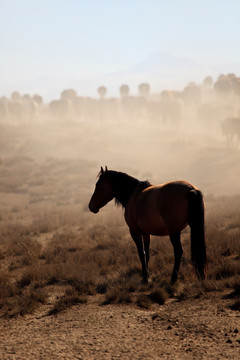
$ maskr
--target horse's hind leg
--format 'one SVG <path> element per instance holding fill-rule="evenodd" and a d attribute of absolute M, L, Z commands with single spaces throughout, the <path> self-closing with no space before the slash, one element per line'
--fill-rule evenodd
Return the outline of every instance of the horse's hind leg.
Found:
<path fill-rule="evenodd" d="M 178 233 L 172 234 L 170 235 L 170 239 L 174 249 L 174 253 L 175 261 L 173 270 L 171 278 L 171 284 L 174 284 L 177 280 L 179 270 L 181 259 L 183 252 L 180 239 L 180 232 Z"/>
<path fill-rule="evenodd" d="M 147 266 L 146 256 L 143 244 L 143 242 L 141 234 L 130 229 L 130 233 L 137 247 L 138 252 L 139 256 L 142 266 L 142 272 L 143 282 L 146 283 L 148 282 L 148 275 L 149 277 Z"/>

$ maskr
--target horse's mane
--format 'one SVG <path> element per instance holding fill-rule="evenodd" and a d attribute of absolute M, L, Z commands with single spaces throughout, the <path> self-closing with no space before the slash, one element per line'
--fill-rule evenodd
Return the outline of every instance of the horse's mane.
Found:
<path fill-rule="evenodd" d="M 146 180 L 147 181 L 141 181 L 125 173 L 115 171 L 111 170 L 107 170 L 104 174 L 108 176 L 111 181 L 112 186 L 114 194 L 115 202 L 116 205 L 120 205 L 124 207 L 126 206 L 129 199 L 135 190 L 136 191 L 140 191 L 150 186 L 151 186 L 150 182 Z M 100 178 L 102 173 L 100 171 L 99 178 Z"/>

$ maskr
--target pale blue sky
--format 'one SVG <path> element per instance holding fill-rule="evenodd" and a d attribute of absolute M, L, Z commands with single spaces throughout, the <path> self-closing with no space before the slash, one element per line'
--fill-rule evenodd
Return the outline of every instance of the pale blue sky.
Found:
<path fill-rule="evenodd" d="M 70 78 L 79 78 L 114 72 L 130 68 L 135 64 L 142 61 L 153 53 L 164 52 L 179 57 L 185 57 L 204 65 L 212 65 L 222 63 L 240 63 L 240 0 L 204 0 L 200 1 L 188 0 L 90 0 L 86 1 L 78 0 L 0 0 L 0 76 L 1 80 L 0 95 L 17 86 L 23 86 L 27 89 L 26 83 L 35 79 L 55 77 Z"/>

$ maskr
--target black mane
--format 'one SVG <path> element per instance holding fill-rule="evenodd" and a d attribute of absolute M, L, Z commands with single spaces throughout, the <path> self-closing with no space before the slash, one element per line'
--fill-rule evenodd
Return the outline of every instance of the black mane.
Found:
<path fill-rule="evenodd" d="M 150 182 L 148 181 L 140 181 L 137 179 L 125 173 L 109 170 L 105 173 L 110 178 L 114 194 L 115 200 L 116 205 L 121 205 L 125 208 L 131 196 L 135 190 L 139 189 L 139 191 L 151 186 Z"/>

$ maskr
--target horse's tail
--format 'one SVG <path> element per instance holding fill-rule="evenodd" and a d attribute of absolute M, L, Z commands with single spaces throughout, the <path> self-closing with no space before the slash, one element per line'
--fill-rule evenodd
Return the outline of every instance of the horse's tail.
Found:
<path fill-rule="evenodd" d="M 205 279 L 206 275 L 206 269 L 207 259 L 206 255 L 205 234 L 205 218 L 204 220 L 205 215 L 204 202 L 202 192 L 196 189 L 192 189 L 189 193 L 189 223 L 191 230 L 191 254 L 192 262 L 195 268 L 197 275 L 200 279 Z"/>

